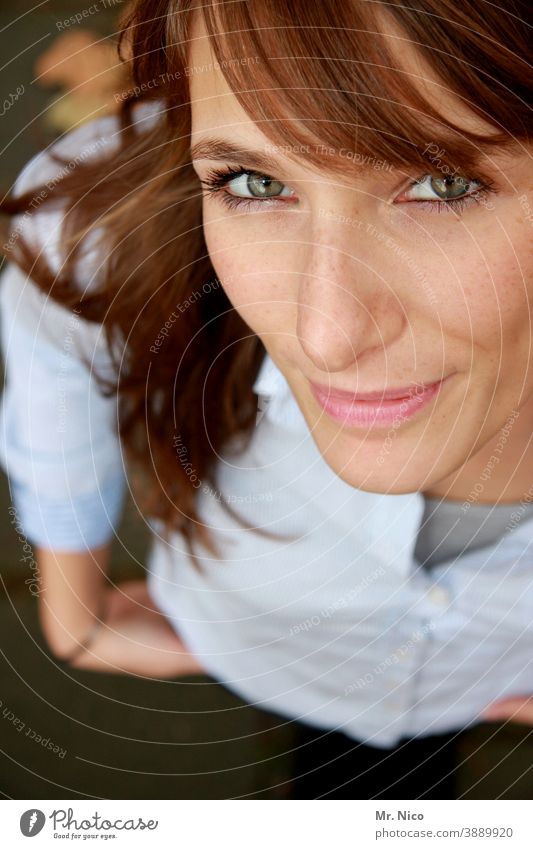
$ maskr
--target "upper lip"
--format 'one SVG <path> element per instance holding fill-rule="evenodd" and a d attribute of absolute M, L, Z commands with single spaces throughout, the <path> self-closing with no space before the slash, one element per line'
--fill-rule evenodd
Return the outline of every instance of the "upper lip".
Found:
<path fill-rule="evenodd" d="M 442 382 L 444 378 L 435 381 L 420 383 L 414 383 L 408 386 L 404 387 L 389 389 L 375 390 L 355 393 L 347 390 L 343 390 L 320 384 L 311 381 L 311 385 L 323 393 L 340 400 L 363 401 L 390 400 L 407 398 L 416 395 L 418 391 L 423 391 L 434 385 Z"/>

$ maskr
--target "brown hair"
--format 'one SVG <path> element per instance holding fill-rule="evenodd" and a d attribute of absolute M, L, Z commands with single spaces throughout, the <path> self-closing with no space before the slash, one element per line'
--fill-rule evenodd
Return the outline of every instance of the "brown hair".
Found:
<path fill-rule="evenodd" d="M 202 13 L 220 69 L 243 107 L 269 139 L 282 145 L 311 145 L 310 161 L 322 170 L 346 169 L 346 159 L 324 154 L 320 145 L 381 159 L 393 166 L 428 166 L 428 145 L 442 147 L 442 164 L 468 172 L 486 147 L 511 145 L 531 139 L 528 3 L 508 0 L 505 9 L 483 0 L 467 4 L 460 0 L 418 0 L 406 7 L 402 2 L 278 0 L 202 0 L 201 6 L 186 0 L 134 0 L 122 21 L 121 47 L 131 71 L 132 91 L 120 106 L 120 148 L 110 156 L 82 162 L 49 193 L 35 213 L 57 198 L 66 205 L 63 240 L 64 263 L 57 277 L 21 240 L 14 241 L 13 256 L 41 289 L 88 321 L 101 322 L 118 371 L 115 384 L 95 375 L 105 393 L 119 393 L 119 432 L 142 512 L 161 520 L 166 531 L 181 530 L 192 557 L 195 537 L 216 555 L 218 550 L 196 511 L 197 480 L 217 489 L 215 470 L 219 455 L 231 441 L 251 438 L 258 403 L 252 389 L 265 349 L 236 312 L 216 279 L 203 238 L 200 187 L 190 161 L 190 116 L 188 75 L 202 70 L 189 67 L 188 47 L 193 15 Z M 487 132 L 470 133 L 438 113 L 401 57 L 404 43 L 409 43 L 449 90 L 487 125 Z M 105 272 L 81 295 L 72 275 L 86 232 L 101 231 Z M 161 103 L 160 118 L 140 132 L 134 126 L 133 105 L 152 100 Z M 9 214 L 27 211 L 39 188 L 3 202 L 2 209 Z M 185 316 L 168 323 L 178 304 L 190 303 Z M 156 354 L 152 350 L 165 322 L 169 325 Z M 388 19 L 395 36 L 382 33 Z"/>

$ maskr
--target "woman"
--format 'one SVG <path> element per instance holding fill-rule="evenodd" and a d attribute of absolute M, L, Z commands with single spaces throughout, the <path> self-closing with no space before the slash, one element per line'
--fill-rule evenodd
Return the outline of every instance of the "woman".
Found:
<path fill-rule="evenodd" d="M 137 0 L 128 12 L 122 44 L 134 81 L 119 124 L 112 117 L 68 136 L 56 147 L 61 158 L 43 155 L 23 172 L 5 210 L 17 214 L 7 247 L 13 260 L 2 289 L 4 355 L 9 379 L 3 406 L 4 458 L 22 525 L 38 551 L 40 615 L 45 635 L 55 655 L 79 667 L 160 677 L 205 672 L 250 702 L 300 723 L 301 743 L 295 763 L 294 797 L 454 797 L 452 747 L 461 730 L 484 720 L 489 704 L 499 703 L 498 716 L 533 722 L 531 655 L 533 594 L 530 569 L 533 376 L 529 373 L 532 191 L 526 5 L 515 1 L 506 11 L 484 3 L 421 2 L 416 10 L 394 3 L 204 3 Z M 103 577 L 127 479 L 154 535 L 145 583 L 104 590 Z"/>

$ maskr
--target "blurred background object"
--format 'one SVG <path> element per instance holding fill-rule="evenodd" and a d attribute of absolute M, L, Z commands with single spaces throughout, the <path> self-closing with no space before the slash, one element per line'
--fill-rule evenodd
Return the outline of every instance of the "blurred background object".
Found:
<path fill-rule="evenodd" d="M 2 117 L 2 131 L 0 151 L 0 180 L 3 190 L 9 188 L 18 172 L 29 158 L 51 142 L 53 138 L 80 122 L 117 109 L 114 93 L 121 92 L 125 75 L 119 64 L 115 44 L 118 17 L 127 4 L 118 0 L 96 0 L 92 3 L 75 0 L 47 0 L 43 3 L 26 0 L 2 0 L 0 7 L 0 35 L 2 47 L 3 69 L 0 75 L 0 113 Z"/>
<path fill-rule="evenodd" d="M 63 133 L 84 122 L 102 114 L 117 112 L 119 107 L 119 97 L 126 89 L 126 75 L 117 57 L 117 51 L 114 44 L 93 30 L 68 31 L 57 37 L 50 46 L 38 59 L 35 65 L 35 78 L 41 86 L 59 88 L 60 93 L 52 100 L 43 116 L 45 127 L 53 133 Z"/>
<path fill-rule="evenodd" d="M 289 720 L 250 707 L 208 677 L 198 676 L 163 682 L 58 668 L 44 645 L 37 621 L 36 600 L 27 589 L 33 574 L 8 511 L 11 504 L 8 482 L 0 474 L 0 795 L 19 799 L 86 798 L 286 798 L 290 792 L 292 730 Z M 0 7 L 0 33 L 3 62 L 0 84 L 1 145 L 0 150 L 0 182 L 3 194 L 11 188 L 20 169 L 34 154 L 75 125 L 115 111 L 127 78 L 117 59 L 115 40 L 118 16 L 127 4 L 118 0 L 30 2 L 26 0 L 2 0 Z M 463 798 L 532 798 L 533 731 L 510 725 L 480 725 L 463 738 L 459 776 Z M 110 575 L 116 582 L 145 576 L 144 563 L 150 534 L 130 499 L 114 544 Z"/>

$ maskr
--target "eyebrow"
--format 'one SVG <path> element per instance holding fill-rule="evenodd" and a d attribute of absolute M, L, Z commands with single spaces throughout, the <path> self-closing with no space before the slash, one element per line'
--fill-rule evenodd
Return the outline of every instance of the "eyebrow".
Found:
<path fill-rule="evenodd" d="M 237 162 L 244 167 L 260 171 L 273 172 L 280 169 L 280 164 L 275 158 L 259 151 L 253 151 L 223 139 L 215 138 L 206 138 L 191 146 L 191 160 L 202 159 Z"/>
<path fill-rule="evenodd" d="M 285 169 L 281 162 L 268 154 L 258 150 L 251 150 L 223 138 L 213 137 L 207 137 L 191 145 L 190 151 L 191 161 L 199 159 L 236 163 L 242 167 L 268 175 L 275 175 L 282 176 Z M 478 150 L 478 156 L 473 157 L 472 167 L 476 169 L 476 176 L 483 181 L 491 183 L 491 176 L 487 169 L 481 167 L 479 163 L 481 159 L 481 154 Z M 408 168 L 414 164 L 407 162 L 394 165 L 391 175 L 395 174 L 398 167 Z M 299 157 L 295 154 L 292 156 L 282 149 L 280 153 L 296 163 Z M 339 167 L 342 173 L 345 174 L 347 165 L 345 160 L 339 160 Z M 330 166 L 336 161 L 330 158 L 328 172 L 337 173 L 339 169 Z M 316 162 L 307 162 L 306 166 L 313 170 L 317 169 Z M 435 141 L 434 143 L 445 150 L 447 145 L 443 140 L 440 144 Z M 358 174 L 362 172 L 358 169 Z"/>

